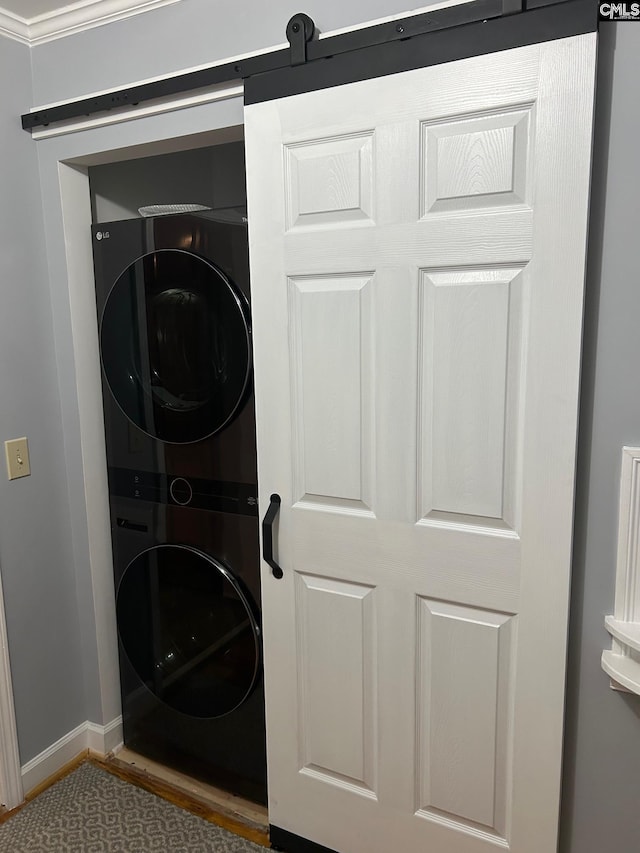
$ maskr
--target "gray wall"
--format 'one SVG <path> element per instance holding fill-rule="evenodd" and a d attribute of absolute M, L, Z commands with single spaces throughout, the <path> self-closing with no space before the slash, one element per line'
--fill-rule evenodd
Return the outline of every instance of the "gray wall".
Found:
<path fill-rule="evenodd" d="M 138 207 L 156 204 L 194 203 L 209 206 L 213 205 L 213 189 L 211 177 L 211 157 L 209 149 L 204 149 L 161 155 L 96 166 L 89 170 L 93 219 L 94 222 L 107 222 L 138 217 Z"/>
<path fill-rule="evenodd" d="M 429 0 L 306 0 L 302 4 L 297 0 L 247 0 L 231 3 L 221 0 L 182 0 L 178 3 L 70 37 L 40 45 L 33 51 L 34 103 L 40 105 L 212 62 L 229 57 L 286 44 L 285 30 L 288 20 L 302 9 L 314 19 L 321 32 L 410 11 L 416 7 L 429 5 Z"/>
<path fill-rule="evenodd" d="M 3 49 L 0 63 L 12 62 L 10 79 L 22 81 L 3 102 L 2 143 L 9 146 L 10 171 L 2 167 L 2 181 L 21 180 L 8 197 L 22 205 L 22 212 L 2 206 L 0 240 L 6 241 L 14 273 L 1 280 L 20 283 L 19 309 L 10 321 L 1 315 L 0 396 L 17 404 L 0 412 L 3 433 L 43 433 L 34 444 L 34 478 L 22 488 L 30 489 L 28 507 L 43 542 L 29 541 L 30 561 L 25 558 L 19 526 L 27 500 L 19 501 L 15 487 L 0 480 L 0 556 L 5 583 L 20 735 L 28 753 L 67 732 L 81 698 L 76 680 L 63 672 L 74 669 L 72 649 L 75 622 L 69 614 L 74 584 L 65 549 L 64 500 L 55 508 L 37 489 L 35 471 L 49 494 L 64 492 L 64 476 L 53 450 L 57 425 L 54 379 L 51 375 L 51 333 L 44 300 L 32 314 L 42 265 L 25 241 L 38 217 L 33 155 L 28 139 L 14 128 L 5 141 L 7 120 L 29 106 L 78 95 L 282 42 L 285 22 L 299 7 L 280 0 L 267 4 L 237 4 L 232 7 L 210 0 L 184 0 L 176 5 L 33 49 L 34 89 L 30 97 L 17 52 Z M 634 380 L 640 360 L 640 338 L 636 326 L 640 305 L 636 252 L 640 189 L 640 166 L 635 145 L 640 129 L 640 100 L 636 94 L 640 59 L 640 27 L 606 24 L 606 36 L 617 35 L 615 52 L 604 50 L 598 109 L 579 459 L 574 580 L 572 600 L 561 853 L 599 853 L 611 849 L 631 853 L 640 847 L 640 699 L 612 692 L 598 661 L 609 640 L 602 626 L 604 615 L 612 610 L 620 449 L 623 444 L 640 444 L 640 398 Z M 304 7 L 324 30 L 412 8 L 412 0 L 353 0 L 349 2 L 311 0 Z M 37 656 L 33 624 L 43 625 L 47 643 L 57 636 L 55 651 L 45 650 L 47 666 Z M 30 372 L 16 379 L 12 368 L 28 337 Z M 40 699 L 55 693 L 64 707 L 52 722 L 49 700 L 43 709 Z M 17 157 L 29 161 L 19 180 L 15 166 Z M 45 442 L 46 452 L 39 454 L 39 441 Z"/>
<path fill-rule="evenodd" d="M 561 853 L 599 853 L 610 850 L 631 853 L 640 849 L 640 698 L 612 691 L 599 663 L 602 649 L 611 645 L 603 626 L 604 615 L 613 612 L 619 484 L 622 445 L 640 445 L 640 396 L 638 382 L 640 359 L 640 283 L 637 249 L 640 214 L 640 160 L 636 149 L 640 129 L 640 99 L 636 88 L 640 70 L 640 28 L 625 24 L 602 25 L 597 101 L 589 249 L 575 531 L 573 588 L 570 639 Z"/>
<path fill-rule="evenodd" d="M 32 476 L 14 481 L 6 480 L 3 450 L 0 462 L 0 564 L 4 592 L 21 760 L 23 764 L 86 718 L 84 689 L 80 663 L 76 582 L 69 540 L 69 511 L 64 450 L 44 238 L 36 146 L 21 129 L 18 116 L 31 101 L 29 48 L 4 38 L 0 47 L 0 80 L 12 82 L 0 88 L 0 286 L 2 294 L 0 313 L 0 442 L 24 435 L 28 436 Z"/>
<path fill-rule="evenodd" d="M 217 208 L 246 205 L 244 146 L 242 141 L 209 147 L 95 166 L 89 169 L 93 222 L 109 222 L 139 216 L 138 207 L 156 204 L 195 203 Z"/>

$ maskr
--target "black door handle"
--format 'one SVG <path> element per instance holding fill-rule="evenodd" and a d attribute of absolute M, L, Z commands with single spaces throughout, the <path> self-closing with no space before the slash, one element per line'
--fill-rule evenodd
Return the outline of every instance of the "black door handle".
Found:
<path fill-rule="evenodd" d="M 272 494 L 270 498 L 270 504 L 264 517 L 262 524 L 263 546 L 263 558 L 271 568 L 273 576 L 277 579 L 283 578 L 283 571 L 273 557 L 273 523 L 280 509 L 281 499 L 278 494 Z"/>

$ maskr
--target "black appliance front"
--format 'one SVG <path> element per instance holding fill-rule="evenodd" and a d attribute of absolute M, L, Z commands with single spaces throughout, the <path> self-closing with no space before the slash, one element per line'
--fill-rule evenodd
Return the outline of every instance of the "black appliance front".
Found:
<path fill-rule="evenodd" d="M 257 560 L 258 532 L 254 517 L 119 498 L 111 496 L 111 503 L 124 736 L 125 744 L 134 751 L 207 782 L 260 803 L 266 803 L 266 764 L 260 623 Z"/>
<path fill-rule="evenodd" d="M 266 802 L 266 766 L 261 652 L 256 453 L 246 217 L 240 209 L 165 216 L 100 224 L 93 227 L 95 269 L 115 577 L 125 744 L 135 751 L 258 802 Z"/>
<path fill-rule="evenodd" d="M 137 473 L 143 499 L 158 498 L 158 475 L 228 483 L 256 484 L 255 417 L 251 378 L 252 362 L 247 227 L 242 211 L 232 210 L 152 217 L 94 225 L 93 242 L 109 474 L 121 484 L 125 472 Z"/>

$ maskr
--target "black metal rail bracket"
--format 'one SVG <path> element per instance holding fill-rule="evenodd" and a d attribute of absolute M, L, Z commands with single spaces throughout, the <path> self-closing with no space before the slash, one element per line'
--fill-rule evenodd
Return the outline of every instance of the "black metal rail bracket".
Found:
<path fill-rule="evenodd" d="M 290 64 L 293 66 L 304 64 L 307 60 L 307 44 L 313 39 L 316 34 L 316 27 L 314 21 L 306 13 L 298 13 L 289 20 L 286 30 L 286 35 L 290 45 Z"/>
<path fill-rule="evenodd" d="M 525 8 L 525 0 L 503 0 L 503 10 L 502 12 L 503 16 L 524 12 Z"/>
<path fill-rule="evenodd" d="M 291 18 L 286 29 L 289 47 L 210 67 L 26 113 L 21 116 L 22 128 L 28 131 L 114 109 L 125 109 L 144 102 L 181 96 L 194 91 L 241 80 L 245 83 L 244 97 L 247 104 L 329 87 L 526 45 L 596 31 L 598 26 L 598 4 L 592 0 L 475 0 L 471 2 L 413 15 L 320 39 L 314 22 L 306 13 L 298 13 Z"/>

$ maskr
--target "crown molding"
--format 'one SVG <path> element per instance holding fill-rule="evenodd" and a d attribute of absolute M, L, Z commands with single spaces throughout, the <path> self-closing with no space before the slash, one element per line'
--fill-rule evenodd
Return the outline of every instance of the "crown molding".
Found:
<path fill-rule="evenodd" d="M 39 15 L 29 19 L 25 19 L 0 7 L 0 34 L 30 46 L 34 46 L 81 32 L 95 27 L 125 19 L 135 15 L 179 2 L 181 0 L 77 0 L 79 1 L 62 7 L 51 12 Z"/>
<path fill-rule="evenodd" d="M 12 13 L 0 8 L 0 35 L 30 46 L 29 27 L 27 21 Z"/>

